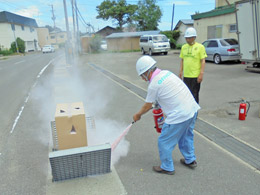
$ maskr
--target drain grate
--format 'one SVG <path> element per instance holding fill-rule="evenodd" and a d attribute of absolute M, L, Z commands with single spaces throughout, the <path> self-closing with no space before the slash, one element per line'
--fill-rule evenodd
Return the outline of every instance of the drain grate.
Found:
<path fill-rule="evenodd" d="M 64 180 L 93 175 L 103 174 L 111 172 L 111 148 L 110 144 L 103 144 L 105 145 L 93 146 L 83 147 L 56 151 L 49 153 L 49 158 L 51 166 L 53 181 L 60 181 Z"/>

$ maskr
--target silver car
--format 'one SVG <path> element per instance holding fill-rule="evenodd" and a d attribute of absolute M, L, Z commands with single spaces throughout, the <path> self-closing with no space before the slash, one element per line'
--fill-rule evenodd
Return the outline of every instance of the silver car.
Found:
<path fill-rule="evenodd" d="M 215 39 L 209 39 L 201 44 L 205 45 L 204 46 L 206 50 L 207 56 L 206 60 L 211 61 L 212 61 L 216 64 L 218 64 L 222 62 L 223 61 L 238 61 L 240 60 L 239 49 L 238 41 L 236 39 L 228 38 L 219 38 Z"/>

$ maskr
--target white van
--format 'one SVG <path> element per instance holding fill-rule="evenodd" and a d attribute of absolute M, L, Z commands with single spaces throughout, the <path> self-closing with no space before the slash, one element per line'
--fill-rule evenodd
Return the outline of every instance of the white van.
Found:
<path fill-rule="evenodd" d="M 169 50 L 170 50 L 170 44 L 168 39 L 165 35 L 159 34 L 157 35 L 144 35 L 140 37 L 140 43 L 139 41 L 140 47 L 140 48 L 143 54 L 148 53 L 149 53 L 150 57 L 153 53 L 164 53 L 164 55 L 167 55 Z"/>

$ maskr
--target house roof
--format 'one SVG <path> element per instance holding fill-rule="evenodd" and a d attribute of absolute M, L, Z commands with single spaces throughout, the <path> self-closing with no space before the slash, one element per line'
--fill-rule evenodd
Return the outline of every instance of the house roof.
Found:
<path fill-rule="evenodd" d="M 115 28 L 108 26 L 105 27 L 96 32 L 97 33 L 101 32 L 108 29 L 115 30 L 117 30 Z"/>
<path fill-rule="evenodd" d="M 180 20 L 179 20 L 174 29 L 175 30 L 179 28 L 181 24 L 188 25 L 193 25 L 194 24 L 194 20 L 190 19 L 182 19 Z"/>
<path fill-rule="evenodd" d="M 107 39 L 118 38 L 133 37 L 139 37 L 143 35 L 155 35 L 160 33 L 160 31 L 141 31 L 137 32 L 126 32 L 114 33 L 106 37 Z"/>
<path fill-rule="evenodd" d="M 38 27 L 37 23 L 36 23 L 35 19 L 30 18 L 18 15 L 5 11 L 1 12 L 0 13 L 0 23 L 12 23 L 21 25 L 34 27 Z"/>
<path fill-rule="evenodd" d="M 230 5 L 218 8 L 211 11 L 198 14 L 191 15 L 192 19 L 196 20 L 198 19 L 212 17 L 226 14 L 233 13 L 236 11 L 235 5 L 234 4 Z"/>

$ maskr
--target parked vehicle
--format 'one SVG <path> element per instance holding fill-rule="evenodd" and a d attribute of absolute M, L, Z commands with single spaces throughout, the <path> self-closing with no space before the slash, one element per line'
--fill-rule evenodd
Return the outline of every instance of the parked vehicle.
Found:
<path fill-rule="evenodd" d="M 259 30 L 260 22 L 260 14 L 259 16 L 260 10 L 260 4 L 259 0 L 246 0 L 242 1 L 236 2 L 236 14 L 238 38 L 240 49 L 241 61 L 248 62 L 250 62 L 254 65 L 251 68 L 252 71 L 260 72 L 260 28 Z"/>
<path fill-rule="evenodd" d="M 144 54 L 148 53 L 151 57 L 154 53 L 162 53 L 165 55 L 167 55 L 169 50 L 170 50 L 170 44 L 168 38 L 164 35 L 160 34 L 158 35 L 144 35 L 140 37 L 140 43 L 139 41 L 140 48 L 143 54 Z"/>
<path fill-rule="evenodd" d="M 202 43 L 204 46 L 206 50 L 207 56 L 206 60 L 211 61 L 212 61 L 216 64 L 218 64 L 224 61 L 238 61 L 240 60 L 239 49 L 238 41 L 236 39 L 228 38 L 220 38 L 216 39 L 209 39 Z"/>
<path fill-rule="evenodd" d="M 45 45 L 44 47 L 43 45 L 42 52 L 43 53 L 50 53 L 55 52 L 55 50 L 53 46 L 51 45 Z"/>

